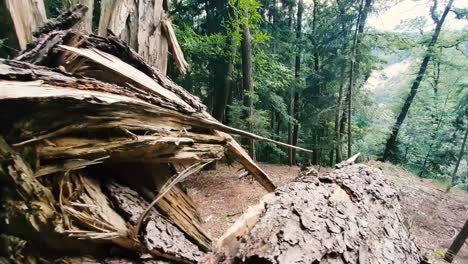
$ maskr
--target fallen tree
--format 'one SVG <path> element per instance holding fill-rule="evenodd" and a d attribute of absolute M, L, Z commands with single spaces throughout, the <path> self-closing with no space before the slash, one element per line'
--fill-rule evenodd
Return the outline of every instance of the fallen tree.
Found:
<path fill-rule="evenodd" d="M 276 190 L 274 194 L 269 194 L 263 198 L 261 203 L 249 209 L 226 233 L 218 242 L 213 253 L 205 258 L 201 263 L 348 263 L 420 263 L 419 253 L 405 226 L 397 191 L 385 178 L 381 171 L 365 165 L 341 166 L 342 168 L 321 176 L 304 176 Z"/>
<path fill-rule="evenodd" d="M 204 262 L 290 263 L 295 260 L 316 263 L 328 263 L 342 260 L 346 263 L 383 263 L 391 256 L 406 263 L 413 263 L 419 257 L 403 225 L 396 192 L 378 173 L 368 167 L 345 167 L 325 177 L 305 177 L 281 188 L 240 222 L 220 240 L 212 253 L 212 239 L 204 229 L 196 207 L 179 182 L 193 175 L 205 165 L 229 155 L 236 159 L 270 193 L 276 188 L 267 175 L 229 134 L 236 134 L 287 146 L 291 146 L 223 125 L 210 116 L 198 99 L 171 81 L 162 73 L 148 64 L 122 41 L 111 34 L 106 38 L 64 30 L 41 33 L 34 44 L 14 60 L 0 60 L 0 173 L 1 189 L 0 204 L 1 254 L 6 261 L 25 263 L 56 261 L 64 263 L 193 263 Z"/>
<path fill-rule="evenodd" d="M 195 206 L 178 182 L 195 173 L 207 164 L 220 159 L 227 153 L 236 159 L 269 191 L 276 189 L 268 176 L 226 131 L 274 142 L 221 124 L 209 115 L 204 104 L 148 64 L 116 36 L 105 38 L 63 30 L 41 34 L 35 43 L 14 60 L 0 60 L 0 81 L 1 163 L 0 178 L 2 182 L 2 232 L 34 243 L 33 249 L 25 251 L 35 256 L 36 244 L 45 249 L 40 252 L 53 258 L 62 255 L 80 256 L 88 253 L 98 258 L 114 247 L 120 248 L 117 255 L 148 254 L 153 257 L 185 263 L 197 262 L 210 247 L 211 239 L 203 228 Z M 17 257 L 23 254 L 12 254 Z"/>

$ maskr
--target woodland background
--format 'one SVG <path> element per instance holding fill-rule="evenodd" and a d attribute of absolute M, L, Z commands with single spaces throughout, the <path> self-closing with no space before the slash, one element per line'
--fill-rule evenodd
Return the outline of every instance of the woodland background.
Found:
<path fill-rule="evenodd" d="M 423 1 L 427 7 L 427 15 L 404 21 L 393 31 L 380 31 L 369 22 L 369 17 L 384 13 L 399 1 L 367 0 L 306 1 L 300 0 L 175 0 L 170 3 L 170 14 L 180 44 L 191 69 L 185 76 L 180 75 L 172 61 L 168 61 L 168 75 L 187 90 L 196 95 L 206 104 L 214 117 L 226 124 L 256 133 L 269 138 L 314 150 L 312 154 L 296 152 L 262 142 L 244 141 L 245 146 L 259 162 L 331 166 L 360 151 L 362 159 L 383 159 L 398 163 L 421 177 L 433 179 L 468 190 L 468 157 L 465 145 L 468 128 L 468 59 L 468 25 L 454 30 L 449 21 L 467 21 L 468 9 L 459 6 L 464 1 Z M 3 21 L 0 36 L 0 57 L 13 58 L 18 52 L 18 45 L 8 35 L 10 25 Z M 55 17 L 68 5 L 68 1 L 45 0 L 48 17 Z M 93 4 L 93 31 L 97 31 L 101 0 L 95 0 Z"/>

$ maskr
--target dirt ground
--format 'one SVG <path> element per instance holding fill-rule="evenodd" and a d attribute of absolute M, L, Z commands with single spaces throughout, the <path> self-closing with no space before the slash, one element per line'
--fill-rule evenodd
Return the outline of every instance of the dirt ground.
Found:
<path fill-rule="evenodd" d="M 408 225 L 417 245 L 423 254 L 430 257 L 436 263 L 446 263 L 440 259 L 468 217 L 468 193 L 458 190 L 454 190 L 449 193 L 444 192 L 445 187 L 417 177 L 399 167 L 387 163 L 369 162 L 372 166 L 382 169 L 387 177 L 400 189 L 403 211 L 407 217 Z M 185 183 L 188 191 L 200 210 L 205 227 L 211 234 L 214 239 L 219 238 L 227 229 L 243 212 L 248 206 L 256 204 L 262 196 L 266 193 L 260 185 L 250 177 L 239 178 L 241 166 L 237 164 L 232 166 L 219 165 L 217 170 L 205 171 L 191 177 Z M 281 165 L 259 164 L 268 173 L 277 186 L 281 186 L 297 177 L 300 168 Z M 468 263 L 468 246 L 466 242 L 453 263 L 463 264 Z M 324 168 L 317 168 L 320 174 L 325 173 L 330 169 Z"/>

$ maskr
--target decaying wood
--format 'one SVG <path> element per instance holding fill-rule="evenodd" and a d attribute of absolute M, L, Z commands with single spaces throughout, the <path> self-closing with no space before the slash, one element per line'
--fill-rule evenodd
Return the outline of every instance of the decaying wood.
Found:
<path fill-rule="evenodd" d="M 201 263 L 368 263 L 419 263 L 419 253 L 403 223 L 403 217 L 398 199 L 398 193 L 384 177 L 380 171 L 364 165 L 351 165 L 322 176 L 314 177 L 302 177 L 278 189 L 273 197 L 269 197 L 257 207 L 242 217 L 235 230 L 230 230 L 217 244 L 216 255 L 207 258 Z"/>
<path fill-rule="evenodd" d="M 5 0 L 6 6 L 13 21 L 17 38 L 21 49 L 25 49 L 28 43 L 32 41 L 33 35 L 32 33 L 45 23 L 47 19 L 45 8 L 43 0 Z"/>

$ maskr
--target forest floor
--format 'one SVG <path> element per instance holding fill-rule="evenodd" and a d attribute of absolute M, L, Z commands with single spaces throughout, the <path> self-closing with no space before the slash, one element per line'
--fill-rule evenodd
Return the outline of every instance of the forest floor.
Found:
<path fill-rule="evenodd" d="M 387 177 L 400 189 L 402 206 L 408 225 L 417 245 L 423 254 L 430 257 L 436 263 L 445 263 L 441 258 L 449 245 L 463 225 L 468 215 L 468 193 L 456 189 L 446 194 L 444 186 L 418 177 L 397 166 L 385 163 L 371 161 L 369 165 L 382 169 Z M 232 166 L 218 165 L 218 170 L 205 171 L 196 176 L 191 177 L 185 182 L 187 189 L 200 211 L 205 227 L 211 234 L 214 239 L 219 238 L 227 229 L 243 212 L 248 206 L 256 204 L 266 192 L 257 182 L 248 177 L 239 178 L 241 166 L 237 164 Z M 259 164 L 271 177 L 273 181 L 278 187 L 298 177 L 299 168 L 281 165 Z M 468 246 L 466 242 L 454 262 L 459 264 L 468 263 Z M 317 168 L 320 174 L 325 173 L 331 169 L 328 168 Z"/>

